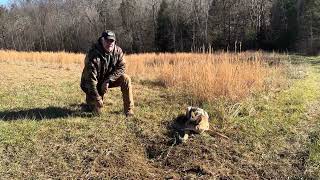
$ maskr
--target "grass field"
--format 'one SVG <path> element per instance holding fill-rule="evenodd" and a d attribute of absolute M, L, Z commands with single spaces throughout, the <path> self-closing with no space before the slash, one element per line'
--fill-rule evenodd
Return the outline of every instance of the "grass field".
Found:
<path fill-rule="evenodd" d="M 0 177 L 4 179 L 124 179 L 191 179 L 318 179 L 320 175 L 320 65 L 320 57 L 287 56 L 288 60 L 278 63 L 279 56 L 250 53 L 237 56 L 223 53 L 209 58 L 215 65 L 229 69 L 236 67 L 241 70 L 221 72 L 221 77 L 227 77 L 220 82 L 228 82 L 221 94 L 206 89 L 208 96 L 195 94 L 194 87 L 189 91 L 184 90 L 186 86 L 193 79 L 177 80 L 187 84 L 180 84 L 170 79 L 158 66 L 180 65 L 181 62 L 191 75 L 199 71 L 196 67 L 194 72 L 189 68 L 201 65 L 207 67 L 206 62 L 192 60 L 186 53 L 170 61 L 169 54 L 132 55 L 127 57 L 129 67 L 128 72 L 133 78 L 133 92 L 136 106 L 135 117 L 127 119 L 122 113 L 121 89 L 112 89 L 106 99 L 106 106 L 99 117 L 80 111 L 80 104 L 84 102 L 84 95 L 79 86 L 82 67 L 81 54 L 72 56 L 71 60 L 64 60 L 57 63 L 53 60 L 47 61 L 44 57 L 36 61 L 23 59 L 24 55 L 8 56 L 1 55 L 0 66 Z M 211 126 L 229 137 L 229 140 L 207 134 L 193 137 L 186 144 L 177 144 L 171 124 L 184 110 L 189 104 L 201 106 L 209 112 Z M 247 86 L 247 90 L 235 92 L 243 82 L 247 82 L 255 78 L 256 86 Z M 197 54 L 195 59 L 205 59 L 205 55 Z M 229 61 L 218 63 L 221 58 Z M 231 74 L 227 72 L 236 72 L 241 74 Z M 248 77 L 252 79 L 240 81 Z M 169 72 L 169 68 L 163 68 Z"/>

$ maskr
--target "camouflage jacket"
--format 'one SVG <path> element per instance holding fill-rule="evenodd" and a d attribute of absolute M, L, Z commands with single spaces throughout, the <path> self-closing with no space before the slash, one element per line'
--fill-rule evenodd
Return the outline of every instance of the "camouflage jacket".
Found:
<path fill-rule="evenodd" d="M 102 83 L 107 82 L 113 82 L 118 78 L 125 73 L 125 61 L 123 58 L 123 53 L 121 48 L 115 45 L 113 52 L 107 53 L 104 50 L 101 44 L 99 43 L 94 44 L 87 54 L 85 58 L 85 63 L 81 79 L 81 89 L 87 94 L 98 99 L 101 97 L 101 89 Z"/>

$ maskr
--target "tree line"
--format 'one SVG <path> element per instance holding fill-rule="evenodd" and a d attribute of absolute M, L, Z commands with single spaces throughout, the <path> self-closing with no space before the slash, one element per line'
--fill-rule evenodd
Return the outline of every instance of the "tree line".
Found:
<path fill-rule="evenodd" d="M 83 52 L 87 51 L 91 44 L 96 41 L 103 30 L 109 29 L 116 31 L 118 42 L 126 52 L 186 52 L 200 49 L 205 50 L 254 50 L 259 49 L 281 51 L 289 51 L 306 54 L 320 54 L 320 0 L 314 0 L 13 0 L 9 6 L 0 6 L 0 48 L 30 51 L 62 51 Z"/>

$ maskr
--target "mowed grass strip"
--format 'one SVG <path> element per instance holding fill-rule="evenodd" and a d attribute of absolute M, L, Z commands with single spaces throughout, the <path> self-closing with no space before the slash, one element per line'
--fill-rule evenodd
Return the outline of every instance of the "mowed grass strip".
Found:
<path fill-rule="evenodd" d="M 264 171 L 265 176 L 269 177 L 283 175 L 283 178 L 307 178 L 316 179 L 320 177 L 319 160 L 316 158 L 320 155 L 319 146 L 320 128 L 319 117 L 319 113 L 320 89 L 319 72 L 312 67 L 308 66 L 303 70 L 308 73 L 302 78 L 291 80 L 291 84 L 290 88 L 281 91 L 275 94 L 247 100 L 244 104 L 239 105 L 236 114 L 232 114 L 231 129 L 236 129 L 240 132 L 237 136 L 241 142 L 245 144 L 242 155 L 246 156 L 254 162 L 261 161 L 261 167 L 270 171 Z M 270 170 L 274 167 L 274 171 Z"/>

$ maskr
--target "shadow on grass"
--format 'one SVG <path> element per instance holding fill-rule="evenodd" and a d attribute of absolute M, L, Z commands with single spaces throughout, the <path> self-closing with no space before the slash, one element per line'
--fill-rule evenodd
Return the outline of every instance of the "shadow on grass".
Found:
<path fill-rule="evenodd" d="M 290 59 L 289 61 L 293 64 L 303 64 L 305 63 L 310 64 L 314 66 L 316 66 L 320 65 L 320 58 L 319 56 L 315 56 L 301 55 L 292 55 L 291 57 L 290 55 Z"/>
<path fill-rule="evenodd" d="M 172 131 L 182 131 L 180 130 L 184 129 L 184 125 L 187 120 L 187 119 L 186 115 L 182 114 L 179 115 L 173 120 L 171 124 L 169 124 L 168 129 L 170 129 Z"/>
<path fill-rule="evenodd" d="M 320 59 L 318 60 L 310 61 L 310 64 L 315 65 L 315 66 L 320 65 Z"/>
<path fill-rule="evenodd" d="M 165 87 L 165 86 L 164 82 L 163 82 L 159 80 L 140 80 L 140 84 L 145 86 L 154 87 Z"/>
<path fill-rule="evenodd" d="M 89 113 L 81 111 L 81 106 L 83 105 L 79 104 L 81 105 L 71 105 L 68 107 L 55 107 L 37 108 L 22 110 L 12 110 L 0 111 L 0 121 L 11 121 L 25 119 L 39 120 L 50 119 L 66 118 L 71 116 L 76 117 L 89 117 L 94 116 L 90 113 Z"/>
<path fill-rule="evenodd" d="M 167 130 L 166 136 L 171 139 L 170 145 L 171 144 L 179 144 L 181 143 L 179 137 L 181 137 L 183 136 L 185 132 L 184 131 L 185 123 L 187 119 L 187 118 L 184 114 L 180 114 L 170 123 L 167 126 L 168 132 Z"/>

